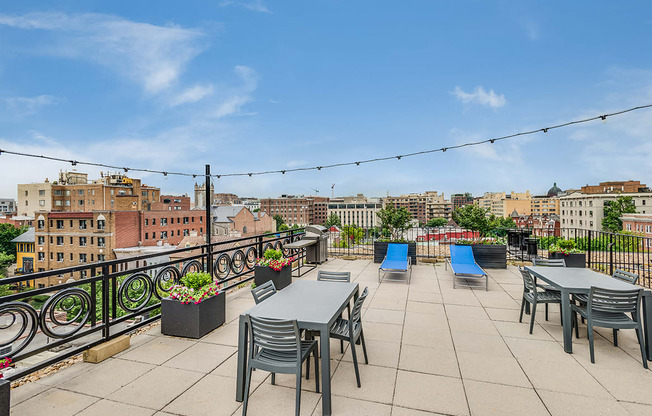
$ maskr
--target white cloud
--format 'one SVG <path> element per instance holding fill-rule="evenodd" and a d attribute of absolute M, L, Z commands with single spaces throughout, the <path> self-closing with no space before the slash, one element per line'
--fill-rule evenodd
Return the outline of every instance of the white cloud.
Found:
<path fill-rule="evenodd" d="M 142 85 L 148 93 L 158 93 L 167 89 L 175 83 L 183 72 L 186 66 L 204 48 L 201 44 L 205 34 L 200 30 L 183 28 L 176 26 L 159 26 L 127 20 L 116 16 L 92 13 L 78 14 L 52 13 L 30 13 L 22 15 L 12 15 L 0 14 L 0 25 L 26 30 L 44 30 L 50 32 L 38 47 L 28 48 L 30 52 L 48 54 L 70 58 L 89 60 L 106 67 Z"/>
<path fill-rule="evenodd" d="M 220 6 L 222 7 L 231 6 L 235 6 L 242 7 L 248 10 L 253 11 L 265 13 L 271 13 L 271 11 L 267 8 L 262 0 L 242 1 L 231 0 L 221 1 Z"/>
<path fill-rule="evenodd" d="M 56 97 L 49 95 L 38 95 L 40 96 L 28 97 L 13 97 L 5 98 L 5 102 L 9 110 L 14 112 L 16 114 L 23 116 L 30 115 L 36 113 L 40 108 L 51 105 L 58 104 L 61 100 Z"/>
<path fill-rule="evenodd" d="M 466 104 L 470 103 L 488 106 L 494 108 L 498 108 L 502 107 L 506 104 L 506 100 L 503 94 L 498 95 L 492 90 L 487 91 L 481 86 L 476 87 L 474 91 L 470 93 L 465 92 L 457 85 L 452 93 L 457 99 Z"/>
<path fill-rule="evenodd" d="M 183 104 L 194 103 L 199 101 L 213 93 L 213 86 L 209 85 L 205 86 L 198 85 L 193 87 L 186 89 L 178 95 L 171 100 L 170 105 L 175 106 Z"/>
<path fill-rule="evenodd" d="M 217 118 L 221 118 L 233 115 L 241 114 L 240 111 L 244 105 L 252 101 L 251 95 L 258 85 L 258 76 L 255 70 L 249 67 L 240 65 L 234 68 L 235 73 L 238 75 L 242 82 L 241 86 L 235 88 L 218 106 L 216 110 L 213 114 L 213 117 Z M 256 113 L 247 113 L 251 115 Z"/>

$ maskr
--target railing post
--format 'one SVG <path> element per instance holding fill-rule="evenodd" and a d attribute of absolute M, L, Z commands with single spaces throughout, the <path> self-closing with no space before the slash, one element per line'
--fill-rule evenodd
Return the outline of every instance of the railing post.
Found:
<path fill-rule="evenodd" d="M 613 234 L 609 234 L 610 236 L 610 242 L 609 246 L 610 258 L 609 263 L 610 261 L 609 267 L 610 265 L 610 270 L 609 274 L 612 275 L 613 275 L 613 244 L 614 246 L 613 238 Z"/>
<path fill-rule="evenodd" d="M 263 244 L 264 238 L 261 236 L 259 236 L 258 239 L 258 250 L 257 248 L 259 258 L 262 258 L 264 253 L 263 252 Z"/>
<path fill-rule="evenodd" d="M 104 325 L 103 332 L 103 337 L 106 341 L 110 339 L 110 328 L 109 305 L 110 298 L 109 295 L 109 280 L 110 276 L 108 264 L 102 267 L 102 320 Z"/>
<path fill-rule="evenodd" d="M 112 306 L 111 311 L 112 319 L 117 319 L 117 293 L 118 289 L 117 280 L 117 276 L 115 276 L 110 279 L 111 289 L 112 287 L 111 294 L 111 300 Z M 117 273 L 117 265 L 114 264 L 112 267 L 112 273 L 115 274 Z"/>
<path fill-rule="evenodd" d="M 592 232 L 593 231 L 589 229 L 588 231 L 587 242 L 588 247 L 587 248 L 587 253 L 588 257 L 587 260 L 588 268 L 591 268 L 591 258 L 592 254 L 591 250 Z"/>
<path fill-rule="evenodd" d="M 206 238 L 206 242 L 207 246 L 206 255 L 208 272 L 213 279 L 213 277 L 212 248 L 211 243 L 212 239 L 211 236 L 212 232 L 211 209 L 212 202 L 211 187 L 211 178 L 210 165 L 206 163 L 205 168 L 205 216 Z"/>
<path fill-rule="evenodd" d="M 91 314 L 91 327 L 95 327 L 97 322 L 97 309 L 96 305 L 97 299 L 97 281 L 92 281 L 90 289 L 91 301 L 91 305 L 90 305 L 92 313 Z M 92 266 L 91 271 L 91 278 L 96 277 L 96 268 Z"/>

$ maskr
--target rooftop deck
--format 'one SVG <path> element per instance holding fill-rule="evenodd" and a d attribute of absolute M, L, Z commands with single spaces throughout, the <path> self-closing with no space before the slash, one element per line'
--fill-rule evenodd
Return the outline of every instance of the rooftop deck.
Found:
<path fill-rule="evenodd" d="M 544 321 L 544 313 L 538 313 L 534 334 L 528 335 L 528 323 L 518 323 L 522 281 L 517 269 L 490 270 L 489 290 L 462 288 L 453 289 L 452 274 L 441 265 L 415 265 L 411 285 L 395 281 L 377 282 L 378 265 L 366 260 L 347 261 L 336 259 L 323 264 L 321 269 L 350 271 L 353 280 L 371 291 L 364 308 L 363 320 L 370 364 L 360 366 L 362 387 L 357 389 L 350 352 L 341 353 L 336 342 L 332 344 L 333 415 L 422 416 L 433 414 L 460 415 L 652 415 L 652 372 L 642 367 L 634 331 L 621 331 L 618 348 L 611 343 L 611 330 L 599 329 L 596 339 L 596 364 L 591 364 L 584 326 L 580 329 L 581 340 L 574 339 L 574 355 L 566 354 L 562 348 L 558 306 L 551 306 L 549 321 Z M 41 379 L 12 390 L 12 415 L 126 415 L 135 416 L 158 415 L 241 415 L 241 404 L 235 401 L 237 316 L 255 304 L 246 288 L 228 296 L 227 324 L 198 341 L 162 336 L 158 326 L 144 334 L 133 336 L 130 349 L 99 364 L 80 363 Z M 271 386 L 268 372 L 255 371 L 248 415 L 294 415 L 294 376 L 277 376 L 277 386 Z M 321 415 L 320 395 L 315 393 L 313 383 L 303 382 L 301 415 Z M 316 279 L 316 271 L 312 271 L 302 279 Z"/>

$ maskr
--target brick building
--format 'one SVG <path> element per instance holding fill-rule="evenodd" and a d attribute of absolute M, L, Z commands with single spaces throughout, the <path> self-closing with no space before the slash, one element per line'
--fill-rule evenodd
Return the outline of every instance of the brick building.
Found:
<path fill-rule="evenodd" d="M 177 245 L 182 240 L 184 236 L 189 236 L 191 232 L 196 231 L 200 237 L 205 233 L 206 226 L 205 221 L 205 212 L 202 210 L 187 210 L 183 211 L 175 210 L 170 211 L 143 211 L 139 212 L 140 226 L 140 241 L 143 246 L 151 246 L 167 243 L 171 245 Z"/>
<path fill-rule="evenodd" d="M 18 184 L 18 212 L 22 215 L 34 215 L 34 212 L 43 210 L 48 211 L 78 212 L 101 211 L 146 210 L 151 208 L 151 204 L 159 201 L 160 189 L 142 184 L 140 179 L 130 178 L 123 174 L 116 173 L 103 175 L 101 179 L 88 183 L 87 174 L 75 172 L 60 172 L 59 181 L 50 183 L 47 177 L 44 183 Z"/>
<path fill-rule="evenodd" d="M 150 210 L 155 211 L 171 211 L 176 210 L 189 211 L 191 208 L 191 204 L 190 197 L 185 194 L 181 196 L 169 195 L 161 195 L 158 202 L 152 202 L 150 206 Z"/>
<path fill-rule="evenodd" d="M 453 211 L 456 209 L 461 207 L 465 205 L 474 204 L 474 198 L 471 193 L 465 192 L 467 193 L 451 194 L 451 207 Z"/>
<path fill-rule="evenodd" d="M 235 205 L 231 206 L 213 206 L 211 211 L 212 225 L 212 235 L 217 236 L 223 236 L 242 237 L 276 231 L 276 223 L 271 216 L 264 212 L 259 212 L 253 213 L 246 207 L 242 205 Z"/>
<path fill-rule="evenodd" d="M 652 248 L 652 214 L 634 213 L 629 214 L 624 214 L 621 218 L 623 225 L 623 230 L 639 233 L 646 237 L 643 244 L 645 248 Z"/>
<path fill-rule="evenodd" d="M 638 181 L 628 180 L 630 181 L 611 181 L 599 183 L 599 185 L 588 185 L 581 187 L 580 192 L 584 194 L 593 194 L 616 193 L 630 193 L 649 192 L 649 190 L 644 183 L 642 184 Z"/>
<path fill-rule="evenodd" d="M 419 194 L 414 193 L 393 197 L 390 196 L 385 199 L 385 206 L 391 205 L 397 207 L 403 207 L 411 214 L 411 218 L 421 223 L 425 223 L 429 220 L 435 218 L 451 218 L 451 205 L 449 201 L 445 200 L 444 194 L 439 195 L 437 191 L 429 191 Z"/>
<path fill-rule="evenodd" d="M 303 196 L 283 195 L 279 198 L 268 198 L 260 200 L 260 210 L 271 216 L 280 215 L 285 223 L 289 225 L 297 225 L 302 226 L 314 224 L 324 224 L 327 218 L 329 198 L 325 197 L 309 196 L 307 197 Z"/>

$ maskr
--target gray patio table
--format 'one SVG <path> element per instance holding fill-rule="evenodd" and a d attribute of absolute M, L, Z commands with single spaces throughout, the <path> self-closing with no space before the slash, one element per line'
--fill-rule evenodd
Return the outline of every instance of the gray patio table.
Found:
<path fill-rule="evenodd" d="M 571 303 L 570 294 L 589 294 L 591 286 L 614 290 L 631 290 L 634 285 L 586 268 L 558 268 L 539 266 L 525 266 L 527 270 L 538 279 L 542 280 L 561 292 L 562 299 L 561 304 L 563 325 L 564 352 L 572 353 Z M 646 349 L 647 359 L 652 361 L 652 348 L 651 344 L 652 338 L 652 292 L 644 289 L 642 307 L 644 334 L 644 340 Z"/>
<path fill-rule="evenodd" d="M 322 403 L 322 414 L 326 416 L 331 415 L 330 351 L 330 329 L 335 320 L 339 317 L 351 300 L 358 297 L 359 287 L 357 283 L 337 283 L 302 280 L 297 280 L 274 295 L 240 315 L 239 326 L 237 376 L 236 393 L 236 400 L 242 403 L 244 396 L 244 385 L 247 365 L 248 331 L 245 317 L 247 315 L 277 319 L 297 320 L 300 329 L 308 329 L 320 331 L 320 340 Z"/>

